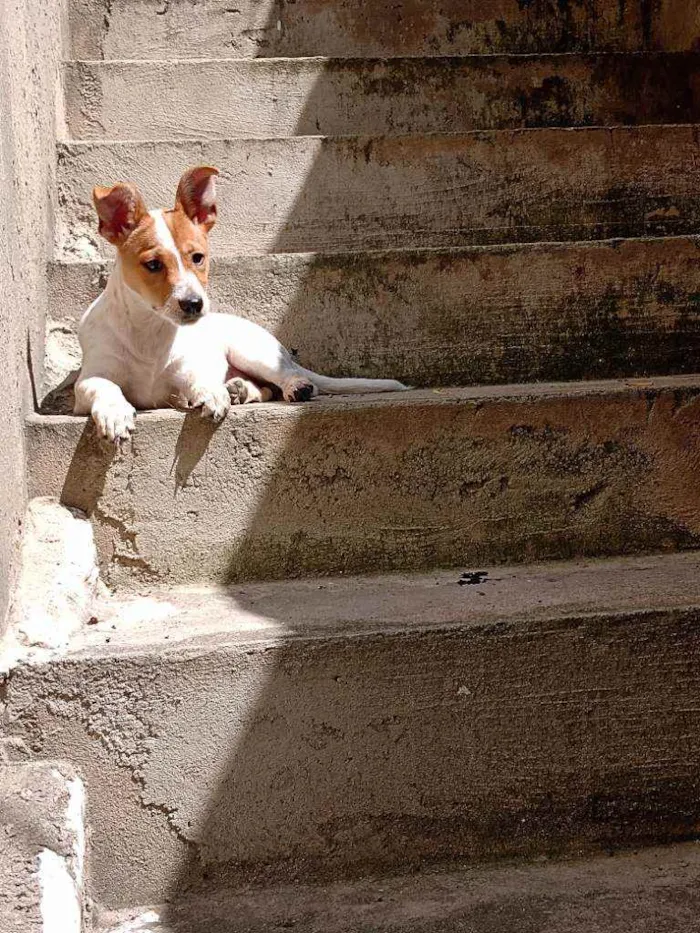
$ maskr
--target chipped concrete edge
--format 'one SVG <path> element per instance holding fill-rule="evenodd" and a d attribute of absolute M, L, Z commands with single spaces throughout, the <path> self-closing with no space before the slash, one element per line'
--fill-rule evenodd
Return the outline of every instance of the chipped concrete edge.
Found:
<path fill-rule="evenodd" d="M 67 646 L 72 635 L 88 620 L 100 583 L 93 529 L 89 519 L 77 510 L 63 507 L 56 497 L 44 496 L 31 499 L 26 512 L 20 554 L 18 580 L 11 598 L 8 629 L 0 647 L 0 675 L 21 661 L 45 660 L 63 651 Z"/>

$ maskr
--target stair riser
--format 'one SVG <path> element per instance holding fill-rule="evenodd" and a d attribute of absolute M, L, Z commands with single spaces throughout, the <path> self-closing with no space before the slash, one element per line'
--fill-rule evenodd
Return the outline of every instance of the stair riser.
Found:
<path fill-rule="evenodd" d="M 104 572 L 111 583 L 127 584 L 144 580 L 188 582 L 286 578 L 303 575 L 423 569 L 466 564 L 628 553 L 700 545 L 700 494 L 696 480 L 700 464 L 700 400 L 696 390 L 655 392 L 627 388 L 594 390 L 581 387 L 547 396 L 546 386 L 501 398 L 496 390 L 448 391 L 394 397 L 394 404 L 368 399 L 301 406 L 261 406 L 235 410 L 218 430 L 195 414 L 185 419 L 176 413 L 140 416 L 134 442 L 120 458 L 98 444 L 83 419 L 33 417 L 27 428 L 32 495 L 55 495 L 93 517 Z"/>
<path fill-rule="evenodd" d="M 529 127 L 700 122 L 700 56 L 691 53 L 683 55 L 623 56 L 583 58 L 551 57 L 520 59 L 403 59 L 390 62 L 362 61 L 302 61 L 111 63 L 73 63 L 66 66 L 67 125 L 71 137 L 145 140 L 220 137 L 323 135 L 395 135 Z"/>
<path fill-rule="evenodd" d="M 326 139 L 248 140 L 127 144 L 91 143 L 60 146 L 58 174 L 63 211 L 62 247 L 68 253 L 81 251 L 81 236 L 99 245 L 90 194 L 93 185 L 129 180 L 139 184 L 150 207 L 170 207 L 182 170 L 196 162 L 216 165 L 222 170 L 218 185 L 220 218 L 213 243 L 214 254 L 356 250 L 404 247 L 445 247 L 520 241 L 592 239 L 620 236 L 693 233 L 700 228 L 700 171 L 697 164 L 698 132 L 697 127 L 647 127 L 639 128 L 565 130 L 557 129 L 447 136 L 370 139 Z"/>
<path fill-rule="evenodd" d="M 507 622 L 442 631 L 409 629 L 355 637 L 296 638 L 183 654 L 164 646 L 156 655 L 87 657 L 16 671 L 6 690 L 10 727 L 40 756 L 69 753 L 89 786 L 92 894 L 106 906 L 153 902 L 182 894 L 206 875 L 209 882 L 331 879 L 458 858 L 473 861 L 503 856 L 569 853 L 690 838 L 699 828 L 698 615 L 678 612 L 536 622 Z M 478 595 L 455 587 L 455 600 L 472 600 Z"/>
<path fill-rule="evenodd" d="M 297 350 L 304 365 L 330 375 L 394 376 L 411 385 L 434 386 L 561 380 L 693 372 L 700 357 L 700 255 L 696 240 L 670 239 L 666 240 L 442 252 L 371 253 L 345 256 L 301 255 L 241 258 L 215 263 L 209 288 L 215 309 L 248 316 L 278 335 L 285 345 Z M 74 334 L 78 318 L 104 286 L 108 267 L 85 264 L 54 264 L 51 268 L 51 317 L 56 326 Z"/>
<path fill-rule="evenodd" d="M 688 10 L 687 0 L 669 0 L 653 5 L 641 0 L 558 0 L 440 0 L 337 0 L 333 4 L 311 0 L 242 0 L 233 4 L 228 0 L 143 0 L 73 0 L 71 12 L 73 55 L 77 58 L 165 59 L 187 57 L 248 58 L 327 55 L 342 57 L 598 51 L 655 48 L 672 50 L 693 48 L 698 34 L 697 13 Z"/>

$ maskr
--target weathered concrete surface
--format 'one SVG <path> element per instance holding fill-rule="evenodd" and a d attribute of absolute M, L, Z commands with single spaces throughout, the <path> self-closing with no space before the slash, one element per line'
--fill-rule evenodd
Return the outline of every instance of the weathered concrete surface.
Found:
<path fill-rule="evenodd" d="M 219 219 L 212 242 L 215 255 L 395 248 L 444 247 L 521 241 L 595 239 L 624 236 L 694 233 L 700 229 L 700 176 L 697 126 L 670 127 L 549 129 L 387 138 L 308 138 L 125 143 L 95 142 L 63 144 L 59 148 L 59 184 L 63 208 L 60 244 L 63 253 L 91 257 L 101 248 L 89 195 L 93 186 L 129 179 L 140 186 L 150 207 L 171 207 L 179 178 L 186 166 L 198 163 L 218 165 Z"/>
<path fill-rule="evenodd" d="M 31 6 L 20 0 L 3 0 L 0 10 L 0 278 L 0 474 L 3 478 L 0 494 L 0 638 L 4 630 L 26 497 L 24 469 L 23 417 L 31 403 L 30 371 L 40 392 L 42 381 L 44 319 L 47 290 L 45 262 L 53 236 L 50 230 L 55 189 L 54 184 L 57 90 L 60 85 L 60 63 L 65 54 L 63 39 L 66 4 L 61 0 Z"/>
<path fill-rule="evenodd" d="M 138 579 L 190 582 L 293 577 L 308 574 L 357 573 L 458 565 L 466 561 L 517 561 L 697 546 L 700 542 L 700 493 L 695 479 L 700 465 L 700 387 L 695 376 L 655 380 L 451 389 L 316 401 L 305 406 L 261 405 L 235 410 L 218 429 L 198 416 L 167 412 L 138 415 L 135 440 L 121 455 L 96 441 L 91 424 L 71 416 L 33 416 L 26 426 L 33 495 L 52 495 L 92 516 L 102 569 L 111 582 L 131 583 Z"/>
<path fill-rule="evenodd" d="M 255 890 L 229 890 L 172 909 L 131 910 L 105 915 L 98 927 L 101 933 L 259 933 L 292 928 L 299 933 L 513 933 L 660 933 L 664 931 L 700 931 L 700 856 L 697 844 L 690 843 L 583 861 L 551 862 L 526 867 L 518 864 L 481 869 L 423 872 L 418 874 L 326 886 L 289 885 Z"/>
<path fill-rule="evenodd" d="M 82 933 L 85 847 L 84 806 L 84 787 L 72 766 L 66 763 L 32 762 L 10 764 L 0 761 L 0 836 L 2 856 L 0 860 L 0 928 L 5 933 Z"/>
<path fill-rule="evenodd" d="M 66 63 L 67 124 L 72 138 L 136 139 L 140 140 L 312 135 L 394 135 L 528 127 L 700 122 L 700 55 L 695 53 L 645 55 L 433 58 L 373 59 L 219 60 L 142 62 L 126 61 Z"/>
<path fill-rule="evenodd" d="M 478 248 L 444 251 L 401 251 L 344 255 L 296 254 L 233 258 L 213 263 L 209 291 L 216 309 L 249 317 L 275 333 L 309 368 L 332 375 L 395 376 L 410 385 L 436 386 L 559 380 L 692 372 L 700 368 L 700 255 L 696 239 L 669 239 Z M 55 263 L 50 267 L 51 331 L 61 335 L 61 354 L 48 349 L 48 361 L 61 377 L 80 364 L 76 330 L 78 319 L 104 286 L 109 265 L 86 263 Z"/>
<path fill-rule="evenodd" d="M 338 0 L 332 4 L 321 0 L 244 0 L 233 5 L 227 0 L 167 0 L 72 0 L 73 57 L 91 59 L 113 58 L 164 59 L 183 57 L 220 57 L 241 58 L 329 55 L 342 57 L 543 52 L 621 51 L 646 48 L 693 49 L 700 33 L 700 15 L 688 0 L 665 0 L 652 4 L 639 0 L 585 0 L 526 0 Z"/>
<path fill-rule="evenodd" d="M 461 858 L 471 862 L 502 856 L 574 853 L 693 837 L 698 831 L 700 642 L 698 557 L 688 555 L 493 569 L 481 584 L 458 586 L 459 572 L 412 578 L 288 582 L 217 590 L 156 590 L 140 601 L 103 608 L 98 623 L 85 629 L 62 660 L 17 668 L 5 683 L 7 730 L 43 756 L 69 752 L 84 773 L 89 791 L 93 895 L 108 908 L 178 899 L 195 890 L 228 882 L 327 879 Z"/>

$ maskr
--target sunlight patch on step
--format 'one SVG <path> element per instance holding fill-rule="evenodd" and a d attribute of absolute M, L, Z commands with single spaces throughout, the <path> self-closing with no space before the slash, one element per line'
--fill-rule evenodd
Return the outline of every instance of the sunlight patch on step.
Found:
<path fill-rule="evenodd" d="M 109 933 L 145 933 L 157 929 L 152 925 L 160 923 L 160 915 L 155 911 L 149 910 L 139 916 L 124 922 L 114 929 Z"/>

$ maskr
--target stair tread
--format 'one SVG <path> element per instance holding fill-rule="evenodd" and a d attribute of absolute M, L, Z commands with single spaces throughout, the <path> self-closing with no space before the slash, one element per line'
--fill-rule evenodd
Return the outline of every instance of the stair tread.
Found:
<path fill-rule="evenodd" d="M 215 146 L 233 144 L 240 146 L 249 143 L 270 143 L 283 148 L 296 145 L 304 145 L 310 140 L 325 142 L 337 140 L 351 144 L 386 140 L 399 145 L 404 140 L 407 144 L 420 139 L 451 142 L 466 139 L 499 137 L 504 138 L 528 135 L 550 135 L 575 134 L 588 135 L 613 132 L 623 135 L 649 131 L 655 134 L 670 130 L 694 131 L 700 129 L 700 122 L 671 122 L 663 124 L 646 123 L 624 126 L 589 125 L 583 126 L 521 126 L 498 129 L 477 129 L 450 131 L 428 131 L 390 135 L 375 133 L 314 134 L 284 137 L 269 134 L 237 136 L 213 136 L 209 134 L 184 138 L 169 136 L 153 139 L 111 138 L 87 139 L 61 139 L 56 142 L 59 152 L 69 153 L 73 150 L 137 148 L 147 150 L 159 145 L 171 145 L 181 148 L 197 143 Z"/>
<path fill-rule="evenodd" d="M 695 842 L 567 862 L 546 861 L 531 865 L 515 864 L 460 870 L 425 871 L 417 874 L 321 886 L 295 885 L 215 892 L 210 896 L 168 908 L 126 910 L 104 915 L 98 929 L 103 933 L 256 933 L 289 928 L 302 933 L 379 933 L 386 930 L 395 933 L 458 933 L 467 929 L 473 933 L 522 933 L 527 930 L 550 933 L 572 930 L 582 933 L 659 933 L 660 929 L 700 931 L 700 847 Z"/>
<path fill-rule="evenodd" d="M 700 606 L 700 554 L 692 552 L 624 558 L 563 561 L 517 566 L 478 567 L 422 574 L 325 578 L 223 586 L 151 587 L 129 596 L 105 595 L 93 614 L 98 621 L 76 633 L 67 652 L 70 656 L 121 655 L 180 652 L 204 653 L 231 646 L 287 642 L 298 639 L 350 638 L 400 631 L 408 633 L 458 629 L 475 630 L 496 625 L 517 626 L 520 632 L 584 618 L 680 612 Z"/>
<path fill-rule="evenodd" d="M 322 250 L 276 253 L 272 254 L 263 252 L 258 254 L 234 253 L 211 257 L 212 268 L 223 267 L 241 261 L 261 260 L 283 262 L 286 256 L 290 259 L 309 257 L 327 258 L 331 261 L 340 262 L 366 256 L 424 255 L 428 256 L 486 254 L 544 251 L 567 251 L 575 248 L 597 250 L 629 244 L 699 243 L 700 234 L 669 234 L 656 236 L 645 235 L 589 240 L 538 241 L 486 244 L 469 244 L 462 246 L 441 247 L 425 246 L 418 247 L 400 246 L 381 249 L 360 248 L 327 253 Z M 49 266 L 100 270 L 114 266 L 113 258 L 76 256 L 58 254 L 50 261 Z"/>
<path fill-rule="evenodd" d="M 83 65 L 105 68 L 114 66 L 155 67 L 171 68 L 183 65 L 220 64 L 226 67 L 264 67 L 281 63 L 302 67 L 306 63 L 320 63 L 331 62 L 350 67 L 357 62 L 386 63 L 403 61 L 414 62 L 424 61 L 434 63 L 445 61 L 471 62 L 510 61 L 521 62 L 530 60 L 551 59 L 557 61 L 611 59 L 640 59 L 698 57 L 700 53 L 697 49 L 679 50 L 640 49 L 636 50 L 571 51 L 567 52 L 548 51 L 532 52 L 492 52 L 432 55 L 422 54 L 362 55 L 348 56 L 326 55 L 286 56 L 271 56 L 256 58 L 213 56 L 185 56 L 167 59 L 149 58 L 66 58 L 63 65 Z"/>
<path fill-rule="evenodd" d="M 485 400 L 527 400 L 545 398 L 573 399 L 602 395 L 614 396 L 627 394 L 636 396 L 639 392 L 690 389 L 700 386 L 700 374 L 662 376 L 566 382 L 541 382 L 419 389 L 413 388 L 403 392 L 371 393 L 355 395 L 321 396 L 303 405 L 291 405 L 279 402 L 233 407 L 227 417 L 262 418 L 268 416 L 292 418 L 330 410 L 381 407 L 385 408 L 410 406 L 472 404 Z M 64 413 L 52 414 L 31 413 L 27 418 L 29 425 L 74 426 L 76 431 L 82 431 L 87 418 Z M 151 423 L 169 420 L 181 420 L 192 416 L 170 409 L 139 412 L 137 418 Z"/>

